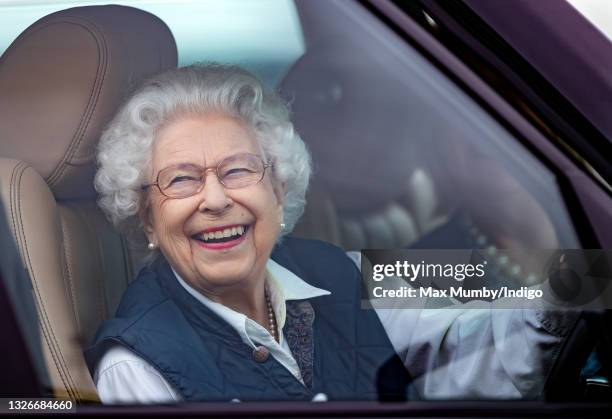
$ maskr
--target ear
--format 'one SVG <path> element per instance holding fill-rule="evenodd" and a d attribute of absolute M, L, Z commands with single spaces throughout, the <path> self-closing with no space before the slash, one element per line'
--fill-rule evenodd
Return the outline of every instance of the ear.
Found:
<path fill-rule="evenodd" d="M 157 243 L 157 239 L 155 233 L 151 220 L 150 209 L 149 205 L 145 205 L 144 208 L 139 209 L 138 214 L 143 226 L 143 231 L 147 239 L 151 243 Z"/>
<path fill-rule="evenodd" d="M 283 218 L 283 208 L 285 195 L 285 191 L 286 183 L 284 182 L 277 182 L 274 187 L 274 193 L 276 197 L 277 201 L 277 208 L 279 220 L 282 222 Z"/>
<path fill-rule="evenodd" d="M 158 243 L 156 237 L 156 236 L 152 227 L 150 224 L 144 224 L 143 226 L 143 230 L 148 242 L 156 244 Z"/>
<path fill-rule="evenodd" d="M 276 200 L 278 204 L 282 206 L 284 201 L 285 201 L 285 190 L 286 182 L 274 182 L 274 187 L 273 185 L 274 191 L 274 195 L 276 195 Z"/>
<path fill-rule="evenodd" d="M 274 192 L 275 195 L 277 200 L 277 204 L 282 208 L 284 202 L 286 187 L 286 182 L 275 182 L 275 185 L 273 186 Z"/>

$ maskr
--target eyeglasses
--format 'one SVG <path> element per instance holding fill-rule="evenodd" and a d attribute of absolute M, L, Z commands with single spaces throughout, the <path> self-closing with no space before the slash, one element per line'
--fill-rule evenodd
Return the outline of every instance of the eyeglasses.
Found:
<path fill-rule="evenodd" d="M 220 183 L 227 189 L 237 189 L 247 187 L 258 183 L 263 179 L 266 169 L 274 165 L 264 162 L 261 157 L 248 153 L 241 153 L 224 158 L 216 167 L 206 168 L 193 164 L 178 164 L 163 169 L 158 173 L 156 182 L 142 186 L 143 191 L 155 184 L 162 194 L 170 198 L 185 198 L 199 193 L 204 187 L 207 171 L 214 171 Z"/>

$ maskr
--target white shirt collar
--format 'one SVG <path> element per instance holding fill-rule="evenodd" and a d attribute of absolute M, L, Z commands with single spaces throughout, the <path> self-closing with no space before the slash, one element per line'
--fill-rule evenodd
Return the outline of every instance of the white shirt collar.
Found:
<path fill-rule="evenodd" d="M 307 299 L 330 294 L 332 292 L 319 288 L 315 287 L 307 283 L 292 272 L 271 259 L 269 259 L 266 267 L 270 278 L 276 280 L 278 285 L 283 291 L 285 300 L 296 300 Z"/>
<path fill-rule="evenodd" d="M 269 258 L 266 265 L 270 298 L 275 314 L 282 344 L 283 335 L 282 331 L 286 318 L 286 301 L 307 299 L 332 294 L 329 291 L 315 287 L 307 283 L 292 272 Z M 176 271 L 172 269 L 178 281 L 186 291 L 229 324 L 241 337 L 243 341 L 253 347 L 257 346 L 252 341 L 254 331 L 264 331 L 265 329 L 248 317 L 221 304 L 213 301 L 206 297 L 183 280 Z"/>

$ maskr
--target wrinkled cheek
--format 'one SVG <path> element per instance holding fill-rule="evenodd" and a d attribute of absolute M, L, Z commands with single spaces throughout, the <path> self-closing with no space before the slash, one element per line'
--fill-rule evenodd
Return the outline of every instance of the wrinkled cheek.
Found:
<path fill-rule="evenodd" d="M 276 241 L 277 233 L 275 225 L 270 222 L 265 223 L 267 224 L 261 224 L 259 229 L 255 229 L 253 238 L 255 249 L 255 253 L 257 260 L 267 260 Z"/>
<path fill-rule="evenodd" d="M 191 257 L 192 251 L 189 241 L 182 232 L 174 231 L 171 229 L 166 227 L 163 231 L 163 236 L 162 240 L 168 252 L 173 259 L 177 259 L 181 261 L 186 261 Z"/>

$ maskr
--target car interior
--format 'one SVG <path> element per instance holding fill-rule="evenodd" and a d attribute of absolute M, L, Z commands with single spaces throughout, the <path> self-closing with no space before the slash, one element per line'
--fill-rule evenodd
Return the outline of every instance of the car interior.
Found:
<path fill-rule="evenodd" d="M 92 178 L 95 167 L 95 144 L 104 125 L 120 103 L 125 91 L 135 79 L 176 66 L 176 45 L 166 26 L 154 16 L 135 9 L 108 6 L 75 9 L 52 15 L 38 22 L 18 38 L 3 56 L 0 72 L 2 141 L 1 180 L 2 198 L 28 272 L 30 276 L 38 309 L 44 354 L 55 396 L 81 400 L 96 400 L 96 391 L 82 355 L 82 346 L 91 340 L 99 323 L 112 314 L 133 273 L 132 263 L 125 239 L 116 233 L 97 208 Z"/>
<path fill-rule="evenodd" d="M 474 190 L 492 202 L 511 195 L 512 211 L 488 209 L 489 223 L 507 225 L 508 247 L 520 245 L 579 248 L 579 240 L 552 172 L 531 155 L 504 130 L 482 116 L 465 117 L 476 106 L 441 84 L 438 90 L 421 81 L 420 64 L 409 64 L 398 40 L 383 40 L 384 32 L 373 29 L 364 37 L 362 23 L 374 18 L 341 2 L 324 9 L 319 1 L 296 0 L 295 4 L 304 37 L 305 51 L 282 77 L 277 90 L 291 105 L 293 123 L 313 154 L 314 174 L 304 214 L 292 234 L 330 242 L 348 251 L 409 247 L 448 221 Z M 107 5 L 77 7 L 55 12 L 37 21 L 15 39 L 0 60 L 0 199 L 32 287 L 43 358 L 46 365 L 49 395 L 85 403 L 98 401 L 96 390 L 82 354 L 102 322 L 112 316 L 126 287 L 140 268 L 146 244 L 116 231 L 97 207 L 94 183 L 96 142 L 111 116 L 140 79 L 178 65 L 177 44 L 167 25 L 155 15 L 132 7 Z M 475 170 L 469 188 L 454 190 L 448 179 L 457 178 L 461 163 L 438 157 L 451 143 L 466 150 L 469 169 L 474 147 L 480 148 L 475 158 L 495 162 L 500 177 L 513 178 L 507 192 L 502 184 L 488 199 Z M 539 226 L 520 231 L 522 208 L 531 208 Z M 526 275 L 514 278 L 517 283 L 532 285 Z"/>

